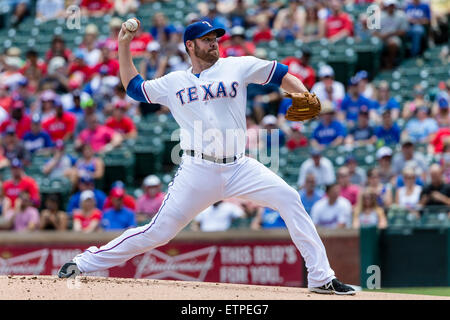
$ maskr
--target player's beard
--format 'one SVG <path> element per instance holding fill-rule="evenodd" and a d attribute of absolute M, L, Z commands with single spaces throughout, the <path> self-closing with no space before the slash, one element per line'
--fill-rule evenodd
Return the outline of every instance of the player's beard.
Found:
<path fill-rule="evenodd" d="M 219 59 L 219 51 L 217 47 L 217 49 L 213 49 L 207 50 L 209 51 L 199 49 L 199 47 L 195 45 L 194 46 L 194 55 L 198 58 L 206 62 L 213 64 Z"/>

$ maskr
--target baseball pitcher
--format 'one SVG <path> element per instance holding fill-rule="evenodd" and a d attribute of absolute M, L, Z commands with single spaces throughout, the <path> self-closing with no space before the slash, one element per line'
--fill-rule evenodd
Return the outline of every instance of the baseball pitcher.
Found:
<path fill-rule="evenodd" d="M 129 96 L 139 101 L 150 103 L 158 103 L 169 107 L 181 130 L 180 143 L 183 153 L 180 166 L 173 180 L 169 185 L 168 192 L 158 212 L 147 225 L 127 230 L 120 236 L 100 248 L 91 247 L 63 266 L 57 275 L 62 278 L 75 276 L 81 273 L 103 270 L 119 265 L 131 258 L 167 243 L 199 213 L 211 205 L 223 199 L 235 197 L 252 201 L 262 206 L 270 207 L 279 212 L 286 224 L 292 240 L 304 258 L 308 273 L 308 287 L 311 292 L 348 295 L 356 293 L 353 288 L 338 281 L 330 266 L 324 246 L 311 219 L 305 210 L 298 193 L 281 178 L 255 159 L 245 156 L 245 140 L 236 135 L 226 134 L 230 130 L 245 134 L 247 85 L 251 83 L 264 85 L 269 83 L 279 85 L 294 101 L 286 116 L 288 120 L 299 121 L 312 119 L 320 113 L 320 102 L 315 95 L 310 94 L 300 80 L 288 73 L 288 67 L 275 61 L 265 61 L 252 56 L 219 58 L 218 39 L 226 33 L 223 28 L 215 28 L 204 20 L 187 26 L 184 33 L 184 45 L 193 65 L 187 71 L 176 71 L 154 80 L 145 80 L 140 76 L 133 63 L 129 45 L 137 31 L 129 31 L 124 23 L 119 35 L 119 59 L 121 80 Z"/>

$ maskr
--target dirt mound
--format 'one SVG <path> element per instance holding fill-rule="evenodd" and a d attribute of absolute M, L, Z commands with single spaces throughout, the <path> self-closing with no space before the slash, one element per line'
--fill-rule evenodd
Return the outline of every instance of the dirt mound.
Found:
<path fill-rule="evenodd" d="M 197 282 L 115 278 L 87 277 L 81 276 L 73 280 L 59 279 L 55 276 L 0 276 L 0 300 L 13 299 L 35 300 L 33 299 L 70 300 L 84 299 L 91 300 L 116 299 L 125 300 L 129 299 L 138 300 L 234 300 L 307 300 L 350 299 L 389 300 L 404 299 L 411 300 L 434 299 L 444 299 L 444 297 L 438 297 L 404 294 L 398 294 L 367 292 L 359 292 L 354 296 L 319 295 L 310 293 L 304 288 L 279 287 L 231 284 Z"/>

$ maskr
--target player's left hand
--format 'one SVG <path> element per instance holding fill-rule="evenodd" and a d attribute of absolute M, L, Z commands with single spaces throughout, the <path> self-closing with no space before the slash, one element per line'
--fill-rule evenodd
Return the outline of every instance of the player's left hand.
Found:
<path fill-rule="evenodd" d="M 285 93 L 285 97 L 288 97 L 292 99 L 292 105 L 288 109 L 285 118 L 290 121 L 304 121 L 312 119 L 319 115 L 321 111 L 321 105 L 320 101 L 314 93 L 305 92 L 303 93 Z"/>

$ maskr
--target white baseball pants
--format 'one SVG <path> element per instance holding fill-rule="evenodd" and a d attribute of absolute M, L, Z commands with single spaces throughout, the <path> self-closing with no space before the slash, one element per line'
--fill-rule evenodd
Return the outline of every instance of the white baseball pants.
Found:
<path fill-rule="evenodd" d="M 308 273 L 308 287 L 316 287 L 324 285 L 334 278 L 334 272 L 330 267 L 325 249 L 313 223 L 302 204 L 298 192 L 287 184 L 284 180 L 256 160 L 248 157 L 243 157 L 230 164 L 220 164 L 184 155 L 176 175 L 169 186 L 167 194 L 158 212 L 149 224 L 139 227 L 126 230 L 123 234 L 100 248 L 91 247 L 73 259 L 81 272 L 93 272 L 107 269 L 125 262 L 135 256 L 167 243 L 192 220 L 199 213 L 211 205 L 223 199 L 236 197 L 252 201 L 260 205 L 272 208 L 280 213 L 286 224 L 289 232 L 294 243 L 304 258 Z"/>

